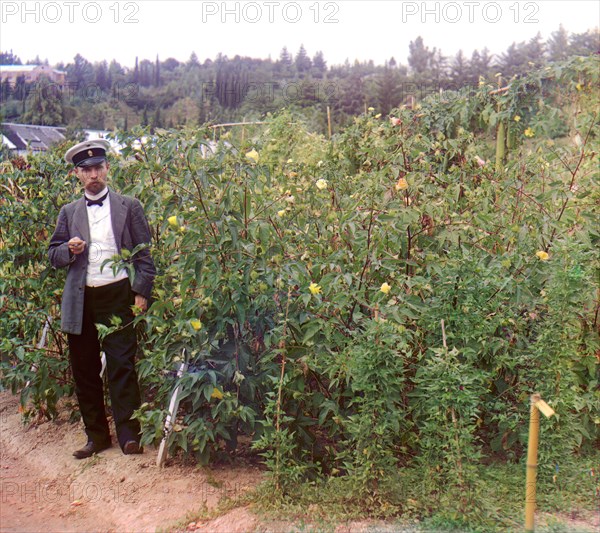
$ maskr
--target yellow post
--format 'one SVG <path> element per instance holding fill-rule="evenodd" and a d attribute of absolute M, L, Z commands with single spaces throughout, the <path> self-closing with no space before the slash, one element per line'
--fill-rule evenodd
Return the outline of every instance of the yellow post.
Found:
<path fill-rule="evenodd" d="M 534 393 L 531 397 L 530 420 L 528 446 L 526 481 L 525 529 L 525 531 L 529 533 L 534 531 L 534 520 L 536 505 L 536 485 L 537 465 L 539 436 L 540 418 L 540 411 L 548 418 L 555 414 L 553 409 L 545 402 L 541 398 L 540 394 Z"/>
<path fill-rule="evenodd" d="M 539 394 L 531 394 L 530 420 L 528 444 L 526 479 L 525 531 L 527 532 L 534 532 L 534 519 L 536 503 L 536 485 L 537 463 L 539 435 L 539 421 L 540 423 L 539 411 L 535 405 L 541 398 Z"/>

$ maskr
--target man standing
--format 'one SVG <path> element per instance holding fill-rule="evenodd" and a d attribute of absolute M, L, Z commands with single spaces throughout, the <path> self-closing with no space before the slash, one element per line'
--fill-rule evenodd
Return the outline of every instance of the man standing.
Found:
<path fill-rule="evenodd" d="M 120 195 L 107 187 L 109 164 L 105 157 L 110 145 L 106 140 L 95 140 L 76 144 L 65 153 L 66 162 L 74 165 L 76 173 L 84 188 L 84 196 L 61 208 L 55 230 L 49 245 L 49 259 L 54 268 L 68 267 L 61 309 L 61 329 L 67 333 L 71 366 L 75 382 L 75 388 L 88 440 L 86 445 L 72 454 L 78 459 L 86 458 L 111 446 L 111 440 L 105 411 L 100 354 L 101 349 L 106 353 L 108 383 L 113 415 L 120 447 L 125 454 L 142 453 L 139 422 L 130 418 L 134 411 L 140 407 L 140 395 L 135 366 L 137 343 L 132 321 L 134 304 L 144 312 L 147 308 L 156 272 L 148 247 L 144 247 L 130 258 L 134 266 L 135 275 L 131 284 L 126 270 L 114 270 L 110 262 L 102 267 L 104 261 L 118 254 L 124 249 L 131 251 L 140 244 L 150 244 L 151 234 L 141 203 L 134 198 Z M 120 318 L 120 327 L 100 343 L 96 323 L 109 325 L 112 316 Z"/>

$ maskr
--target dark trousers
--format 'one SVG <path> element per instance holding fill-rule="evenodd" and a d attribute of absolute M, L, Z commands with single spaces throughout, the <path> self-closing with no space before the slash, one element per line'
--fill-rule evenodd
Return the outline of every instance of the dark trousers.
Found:
<path fill-rule="evenodd" d="M 128 440 L 140 441 L 140 426 L 138 420 L 131 420 L 132 412 L 140 407 L 140 395 L 135 366 L 135 356 L 137 348 L 136 334 L 131 322 L 133 318 L 131 307 L 135 301 L 128 278 L 108 285 L 94 288 L 86 287 L 85 292 L 82 333 L 78 335 L 68 334 L 71 367 L 75 382 L 75 389 L 88 439 L 98 443 L 107 443 L 111 440 L 105 412 L 103 383 L 100 377 L 101 365 L 100 352 L 102 348 L 106 355 L 106 369 L 112 410 L 119 443 L 122 448 Z M 109 334 L 100 345 L 96 323 L 110 326 L 111 316 L 118 316 L 121 320 L 120 330 Z"/>

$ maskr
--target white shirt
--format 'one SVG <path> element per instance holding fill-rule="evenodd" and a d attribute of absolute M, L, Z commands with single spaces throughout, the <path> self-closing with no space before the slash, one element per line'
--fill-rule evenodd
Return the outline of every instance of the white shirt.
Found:
<path fill-rule="evenodd" d="M 92 287 L 102 286 L 119 281 L 127 277 L 127 270 L 121 270 L 114 274 L 112 262 L 105 264 L 101 271 L 101 266 L 105 260 L 110 259 L 118 253 L 113 231 L 111 217 L 110 193 L 103 202 L 102 206 L 96 205 L 86 206 L 90 233 L 90 242 L 87 247 L 89 253 L 87 271 L 86 285 Z M 97 200 L 109 192 L 106 186 L 103 191 L 95 195 L 85 194 L 91 200 Z"/>

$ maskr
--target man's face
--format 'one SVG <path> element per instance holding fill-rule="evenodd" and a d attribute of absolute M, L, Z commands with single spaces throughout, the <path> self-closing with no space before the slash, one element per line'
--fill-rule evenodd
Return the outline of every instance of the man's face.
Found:
<path fill-rule="evenodd" d="M 109 167 L 109 163 L 105 161 L 97 165 L 86 167 L 76 167 L 76 173 L 84 187 L 85 191 L 93 195 L 102 191 L 106 186 Z"/>

